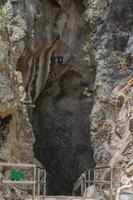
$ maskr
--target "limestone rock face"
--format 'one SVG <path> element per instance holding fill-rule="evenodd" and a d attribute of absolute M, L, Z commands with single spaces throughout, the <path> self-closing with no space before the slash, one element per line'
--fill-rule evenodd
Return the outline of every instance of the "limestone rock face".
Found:
<path fill-rule="evenodd" d="M 16 71 L 13 67 L 7 56 L 6 49 L 7 51 L 8 47 L 4 50 L 3 47 L 0 47 L 4 54 L 1 56 L 2 53 L 0 51 L 0 162 L 19 163 L 33 163 L 34 156 L 33 149 L 34 139 L 32 127 L 29 121 L 26 105 L 25 106 L 26 94 L 23 85 L 22 76 L 21 72 Z M 0 166 L 0 199 L 22 199 L 21 188 L 17 189 L 17 186 L 12 185 L 11 184 L 9 188 L 8 185 L 4 185 L 2 179 L 9 180 L 10 176 L 9 175 L 11 171 L 11 167 Z"/>
<path fill-rule="evenodd" d="M 32 162 L 33 158 L 33 147 L 34 139 L 31 125 L 30 124 L 27 112 L 26 107 L 24 104 L 25 97 L 26 95 L 24 89 L 22 85 L 22 77 L 21 73 L 16 71 L 12 69 L 11 65 L 5 65 L 5 60 L 0 60 L 0 161 L 7 162 Z"/>
<path fill-rule="evenodd" d="M 11 54 L 11 61 L 23 75 L 24 85 L 27 95 L 26 101 L 36 105 L 33 108 L 29 107 L 29 112 L 35 133 L 36 140 L 35 149 L 35 153 L 39 160 L 47 169 L 49 173 L 49 184 L 53 184 L 51 193 L 58 194 L 61 189 L 63 193 L 71 191 L 72 187 L 69 183 L 73 183 L 81 172 L 94 163 L 92 156 L 92 143 L 94 151 L 94 159 L 97 165 L 110 165 L 117 166 L 117 179 L 114 183 L 118 186 L 121 184 L 130 183 L 133 175 L 133 102 L 133 18 L 132 9 L 133 11 L 133 1 L 131 0 L 61 0 L 31 0 L 21 1 L 7 1 L 6 5 L 9 13 L 8 20 L 11 29 L 10 34 L 11 46 L 13 50 Z M 16 93 L 12 93 L 7 81 L 2 80 L 6 87 L 0 89 L 3 97 L 7 88 L 9 103 L 6 111 L 4 110 L 7 100 L 3 99 L 1 106 L 3 110 L 1 114 L 2 117 L 7 117 L 6 112 L 8 111 L 8 116 L 12 111 L 17 119 L 22 116 L 18 111 L 16 115 L 16 105 L 14 99 Z M 5 128 L 4 138 L 8 138 L 7 130 L 16 123 L 9 116 L 4 123 Z M 63 186 L 64 179 L 69 187 L 63 191 L 64 185 Z M 90 113 L 91 115 L 91 142 L 90 139 Z M 23 92 L 23 88 L 19 87 L 19 91 Z M 22 132 L 22 137 L 28 132 Z M 26 143 L 24 148 L 28 148 L 28 144 Z M 6 125 L 10 120 L 10 126 Z M 59 185 L 54 183 L 53 178 Z"/>
<path fill-rule="evenodd" d="M 90 36 L 93 44 L 95 61 L 97 64 L 97 71 L 95 85 L 96 94 L 95 97 L 95 103 L 91 115 L 91 129 L 92 141 L 94 144 L 94 157 L 97 165 L 111 165 L 119 167 L 117 171 L 117 175 L 119 174 L 120 179 L 116 180 L 115 183 L 120 183 L 125 184 L 124 182 L 129 180 L 133 175 L 132 171 L 133 167 L 132 163 L 133 153 L 133 136 L 132 132 L 133 92 L 133 50 L 132 52 L 133 45 L 132 41 L 133 25 L 133 15 L 132 17 L 133 2 L 124 0 L 113 1 L 101 1 L 91 0 L 87 11 L 86 12 L 86 20 L 90 21 L 91 32 Z"/>
<path fill-rule="evenodd" d="M 118 189 L 116 197 L 116 200 L 132 200 L 133 198 L 133 190 L 132 186 L 127 186 L 129 185 L 125 186 L 124 186 Z"/>

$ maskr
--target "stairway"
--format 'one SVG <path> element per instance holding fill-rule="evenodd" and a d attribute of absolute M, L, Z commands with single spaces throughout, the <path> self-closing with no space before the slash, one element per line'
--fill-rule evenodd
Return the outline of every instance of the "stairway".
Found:
<path fill-rule="evenodd" d="M 85 172 L 81 174 L 81 175 L 75 184 L 72 192 L 73 196 L 45 196 L 46 192 L 46 170 L 33 164 L 15 163 L 4 163 L 0 162 L 0 167 L 7 167 L 13 169 L 18 170 L 19 174 L 22 174 L 20 169 L 28 168 L 33 170 L 33 180 L 14 180 L 10 179 L 10 175 L 7 179 L 7 176 L 6 179 L 2 179 L 2 184 L 10 184 L 15 185 L 17 184 L 26 185 L 28 184 L 33 186 L 33 189 L 32 196 L 25 197 L 25 200 L 99 200 L 97 199 L 88 198 L 87 196 L 93 196 L 90 194 L 95 194 L 96 190 L 97 192 L 96 185 L 101 186 L 99 187 L 100 189 L 103 185 L 108 186 L 110 193 L 108 196 L 112 199 L 112 181 L 113 167 L 109 166 L 90 168 Z M 105 179 L 105 175 L 108 172 L 109 181 Z M 78 190 L 78 192 L 80 191 L 81 196 L 76 196 Z M 41 191 L 41 187 L 43 184 L 43 191 Z M 41 193 L 44 196 L 40 196 L 40 191 Z M 98 198 L 100 194 L 101 193 L 98 193 Z M 93 179 L 91 179 L 91 176 L 93 176 Z M 92 189 L 91 186 L 95 186 Z M 102 189 L 101 192 L 103 192 Z M 38 196 L 35 195 L 37 194 Z"/>
<path fill-rule="evenodd" d="M 35 200 L 97 200 L 95 199 L 88 199 L 87 197 L 75 196 L 47 196 L 43 197 L 45 196 L 39 196 L 41 197 L 36 197 Z M 32 200 L 32 198 L 28 198 L 25 200 Z"/>

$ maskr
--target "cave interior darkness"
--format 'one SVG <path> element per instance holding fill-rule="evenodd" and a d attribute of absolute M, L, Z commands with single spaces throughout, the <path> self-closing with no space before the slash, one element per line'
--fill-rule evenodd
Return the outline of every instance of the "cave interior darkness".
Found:
<path fill-rule="evenodd" d="M 45 88 L 41 95 L 39 97 L 36 103 L 34 111 L 32 115 L 32 122 L 34 130 L 36 141 L 34 147 L 35 156 L 43 165 L 47 172 L 47 195 L 71 195 L 73 187 L 75 183 L 81 174 L 91 166 L 95 165 L 93 158 L 93 152 L 90 133 L 90 127 L 89 116 L 90 116 L 94 101 L 94 97 L 81 97 L 81 93 L 84 86 L 86 87 L 87 83 L 82 84 L 81 77 L 74 76 L 74 72 L 66 72 L 66 73 L 59 81 L 62 88 L 57 96 L 47 95 L 46 90 L 50 91 L 51 87 L 55 87 L 55 83 Z M 94 73 L 92 77 L 94 82 L 95 75 Z"/>
<path fill-rule="evenodd" d="M 82 144 L 82 140 L 81 143 L 76 145 L 72 144 L 72 134 L 71 134 L 64 130 L 64 135 L 60 132 L 59 134 L 59 130 L 56 126 L 54 121 L 50 121 L 51 127 L 49 131 L 46 126 L 43 130 L 43 135 L 40 135 L 36 136 L 36 142 L 34 148 L 35 155 L 38 160 L 42 163 L 47 172 L 47 195 L 72 195 L 72 190 L 75 183 L 83 171 L 84 172 L 88 168 L 95 165 L 93 158 L 93 151 L 87 139 L 86 138 L 86 143 Z M 41 121 L 42 119 L 40 118 L 40 129 L 41 127 L 43 122 Z"/>

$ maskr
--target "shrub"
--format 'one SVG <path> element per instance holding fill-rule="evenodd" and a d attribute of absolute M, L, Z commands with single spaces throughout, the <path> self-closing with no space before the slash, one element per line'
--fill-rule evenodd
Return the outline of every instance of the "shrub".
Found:
<path fill-rule="evenodd" d="M 83 49 L 85 52 L 90 54 L 91 52 L 92 54 L 93 48 L 92 43 L 90 39 L 88 39 L 85 43 L 83 47 Z"/>

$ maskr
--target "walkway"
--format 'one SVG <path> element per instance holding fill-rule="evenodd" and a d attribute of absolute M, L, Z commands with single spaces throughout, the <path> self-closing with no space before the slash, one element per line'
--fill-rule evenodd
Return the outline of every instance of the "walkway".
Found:
<path fill-rule="evenodd" d="M 112 188 L 113 174 L 113 168 L 110 166 L 100 167 L 94 168 L 90 168 L 85 172 L 81 175 L 75 184 L 73 190 L 73 196 L 45 196 L 46 192 L 46 170 L 35 165 L 30 164 L 18 163 L 4 163 L 0 162 L 0 166 L 3 167 L 8 167 L 9 172 L 15 171 L 16 172 L 12 174 L 16 176 L 15 177 L 9 176 L 8 178 L 3 176 L 2 180 L 3 184 L 10 185 L 14 185 L 18 184 L 23 185 L 31 185 L 33 189 L 32 197 L 28 197 L 24 200 L 97 200 L 95 199 L 91 199 L 91 196 L 85 197 L 87 189 L 92 185 L 93 185 L 101 191 L 104 190 L 101 188 L 105 187 L 109 194 L 108 196 L 110 200 L 112 200 L 112 192 L 113 186 Z M 26 170 L 30 170 L 31 174 L 31 178 L 29 181 L 28 175 L 26 178 Z M 20 175 L 24 178 L 17 178 L 20 177 Z M 42 194 L 43 196 L 40 195 Z"/>
<path fill-rule="evenodd" d="M 71 196 L 47 196 L 43 197 L 36 197 L 35 200 L 97 200 L 95 199 L 90 199 L 86 197 Z M 32 198 L 28 198 L 25 200 L 32 200 Z"/>

